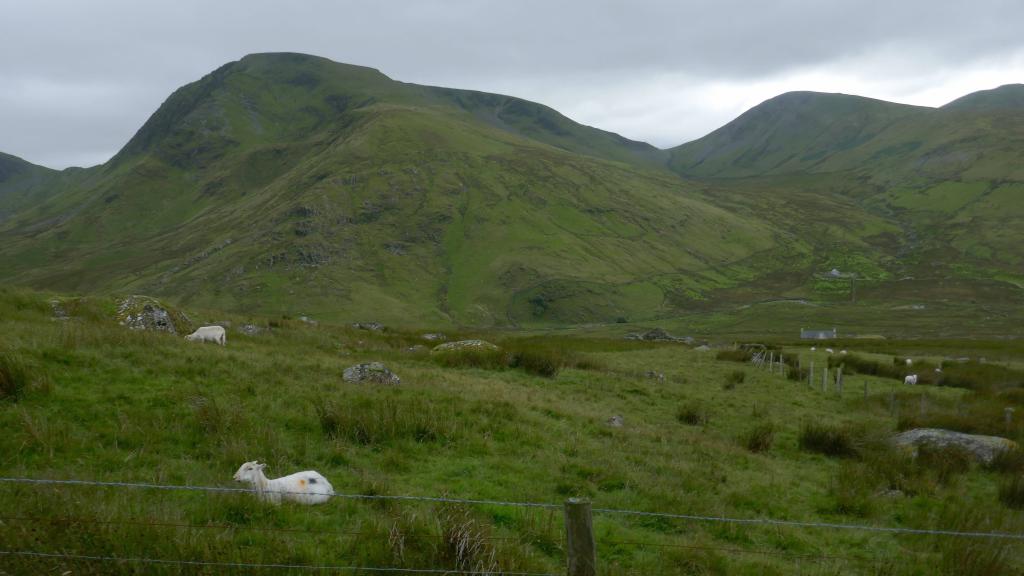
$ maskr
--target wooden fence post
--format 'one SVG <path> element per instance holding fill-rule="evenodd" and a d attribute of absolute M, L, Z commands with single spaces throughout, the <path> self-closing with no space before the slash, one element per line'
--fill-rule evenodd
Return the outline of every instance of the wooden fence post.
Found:
<path fill-rule="evenodd" d="M 825 393 L 827 392 L 828 374 L 828 367 L 827 365 L 823 368 L 822 387 L 822 392 Z"/>
<path fill-rule="evenodd" d="M 564 505 L 565 517 L 566 539 L 567 572 L 568 576 L 596 576 L 596 548 L 592 524 L 591 502 L 576 498 L 569 498 Z"/>
<path fill-rule="evenodd" d="M 843 387 L 843 381 L 842 377 L 843 365 L 840 365 L 837 370 L 836 377 L 836 383 L 837 393 L 842 397 Z"/>

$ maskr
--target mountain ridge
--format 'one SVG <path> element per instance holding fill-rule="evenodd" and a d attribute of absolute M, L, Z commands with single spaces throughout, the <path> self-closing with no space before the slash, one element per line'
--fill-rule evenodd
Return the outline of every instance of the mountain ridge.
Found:
<path fill-rule="evenodd" d="M 857 275 L 862 297 L 899 293 L 901 277 L 946 278 L 962 282 L 967 294 L 988 289 L 1014 302 L 1021 254 L 1014 235 L 988 232 L 1017 225 L 1017 119 L 998 108 L 940 111 L 841 94 L 795 92 L 774 97 L 700 140 L 667 151 L 575 122 L 548 107 L 510 96 L 397 82 L 378 71 L 299 53 L 249 54 L 173 92 L 110 162 L 91 168 L 54 172 L 4 157 L 11 173 L 32 174 L 0 182 L 0 280 L 61 291 L 126 291 L 164 296 L 213 308 L 352 319 L 367 312 L 386 321 L 510 326 L 557 325 L 666 318 L 777 298 L 834 301 L 846 289 L 819 276 L 834 267 Z M 936 298 L 949 298 L 945 284 L 925 279 L 922 288 Z"/>

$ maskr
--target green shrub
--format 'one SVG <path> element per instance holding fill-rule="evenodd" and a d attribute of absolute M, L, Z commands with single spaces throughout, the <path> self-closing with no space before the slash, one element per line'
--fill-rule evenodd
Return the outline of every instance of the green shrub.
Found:
<path fill-rule="evenodd" d="M 854 441 L 850 430 L 825 424 L 811 423 L 805 423 L 802 427 L 798 437 L 798 443 L 801 450 L 818 453 L 834 457 L 848 457 L 855 456 L 857 452 L 854 446 Z"/>
<path fill-rule="evenodd" d="M 690 402 L 681 406 L 677 412 L 676 419 L 681 423 L 694 426 L 702 426 L 708 424 L 709 416 L 706 408 L 703 404 L 696 402 Z"/>
<path fill-rule="evenodd" d="M 775 428 L 774 424 L 770 422 L 765 422 L 755 426 L 741 437 L 741 444 L 752 452 L 757 453 L 765 452 L 771 448 L 774 442 Z"/>

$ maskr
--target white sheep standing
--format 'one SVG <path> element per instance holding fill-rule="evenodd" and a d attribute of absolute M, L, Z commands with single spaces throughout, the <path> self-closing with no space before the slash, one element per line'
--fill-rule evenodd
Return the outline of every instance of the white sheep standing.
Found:
<path fill-rule="evenodd" d="M 916 385 L 917 383 L 918 378 L 917 374 L 912 374 L 906 376 L 904 381 L 905 385 Z"/>
<path fill-rule="evenodd" d="M 829 354 L 833 354 L 834 352 L 834 350 L 830 348 L 826 348 L 826 352 Z"/>
<path fill-rule="evenodd" d="M 274 479 L 268 479 L 263 472 L 267 464 L 253 461 L 244 463 L 234 475 L 235 480 L 241 482 L 249 482 L 255 487 L 257 494 L 261 499 L 277 504 L 284 500 L 292 501 L 303 504 L 319 504 L 328 501 L 334 493 L 333 487 L 327 479 L 316 471 L 305 471 Z"/>
<path fill-rule="evenodd" d="M 214 342 L 223 346 L 226 345 L 226 331 L 222 326 L 204 326 L 197 329 L 191 334 L 185 336 L 186 341 L 210 342 Z"/>

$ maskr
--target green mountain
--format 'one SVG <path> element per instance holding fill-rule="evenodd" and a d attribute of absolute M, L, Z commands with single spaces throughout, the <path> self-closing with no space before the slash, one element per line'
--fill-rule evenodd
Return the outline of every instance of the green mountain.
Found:
<path fill-rule="evenodd" d="M 670 167 L 681 174 L 705 177 L 723 176 L 732 177 L 812 171 L 833 156 L 857 147 L 869 141 L 897 120 L 922 114 L 928 109 L 912 106 L 902 105 L 856 96 L 810 92 L 790 92 L 771 99 L 751 109 L 733 121 L 704 137 L 670 150 Z"/>
<path fill-rule="evenodd" d="M 1022 299 L 1021 194 L 1024 171 L 1019 86 L 974 94 L 935 110 L 837 94 L 789 93 L 765 102 L 704 138 L 667 151 L 574 122 L 548 107 L 509 96 L 401 83 L 375 70 L 299 54 L 255 54 L 224 66 L 173 93 L 114 158 L 99 167 L 53 171 L 7 156 L 0 157 L 0 280 L 58 291 L 143 293 L 173 298 L 189 306 L 342 319 L 372 318 L 394 323 L 540 326 L 715 317 L 724 325 L 769 301 L 816 303 L 785 322 L 824 322 L 865 316 L 861 307 L 884 301 L 897 308 L 921 301 L 975 311 L 979 300 L 1010 306 Z"/>
<path fill-rule="evenodd" d="M 769 224 L 714 205 L 699 187 L 688 185 L 658 166 L 660 152 L 652 147 L 574 123 L 546 107 L 509 97 L 394 82 L 375 70 L 297 54 L 259 54 L 228 64 L 175 92 L 110 162 L 61 180 L 0 225 L 0 270 L 7 281 L 66 291 L 128 291 L 173 296 L 197 306 L 343 317 L 371 317 L 394 321 L 499 324 L 539 322 L 570 323 L 663 315 L 705 285 L 731 285 L 754 273 L 745 260 L 776 245 L 778 232 Z"/>

